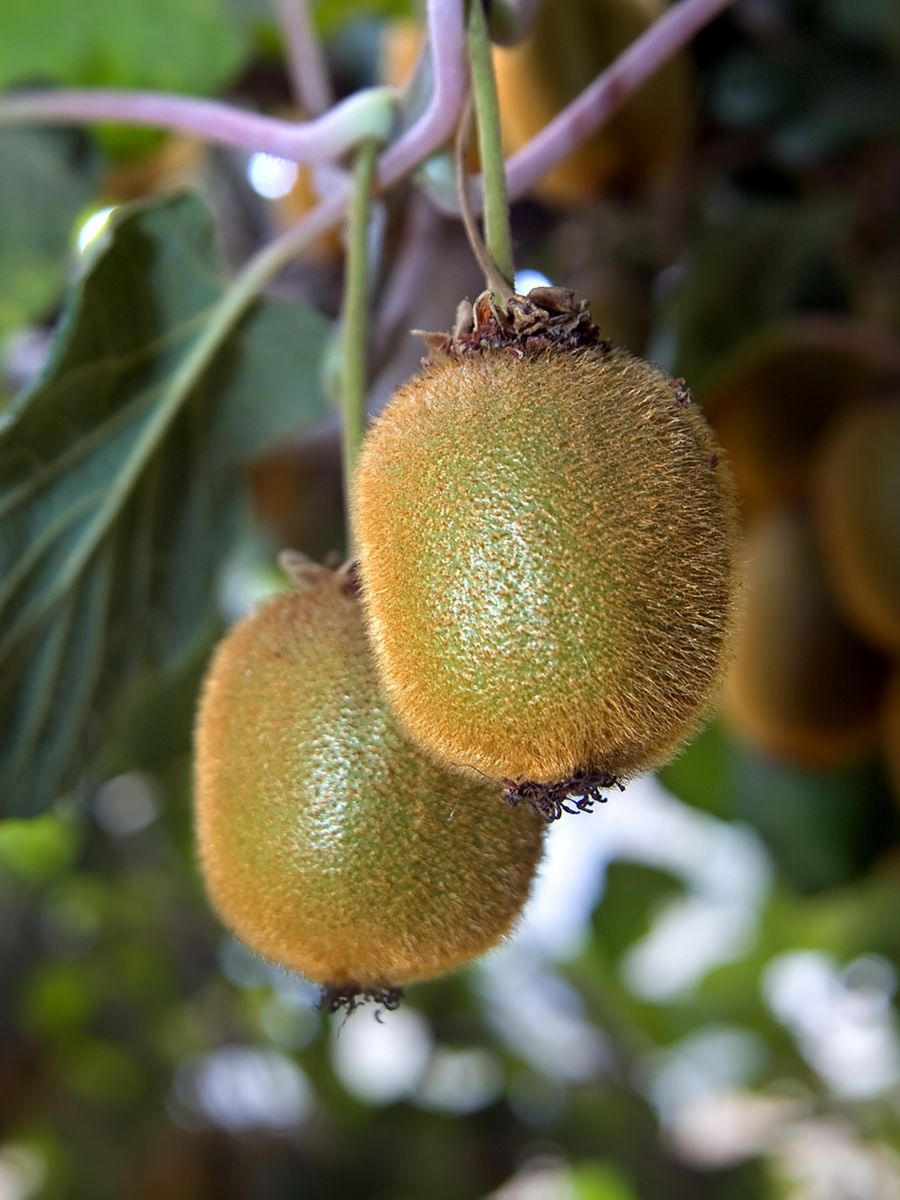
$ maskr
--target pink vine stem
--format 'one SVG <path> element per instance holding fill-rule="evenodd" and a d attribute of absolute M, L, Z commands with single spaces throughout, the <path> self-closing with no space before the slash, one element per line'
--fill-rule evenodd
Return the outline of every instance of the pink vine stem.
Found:
<path fill-rule="evenodd" d="M 715 17 L 731 4 L 734 0 L 682 0 L 671 8 L 637 39 L 571 103 L 552 120 L 525 146 L 507 160 L 507 181 L 510 197 L 516 199 L 529 190 L 538 179 L 601 128 L 615 113 L 657 70 Z"/>
<path fill-rule="evenodd" d="M 62 89 L 14 94 L 0 101 L 0 124 L 109 122 L 158 127 L 195 134 L 209 141 L 241 147 L 299 161 L 318 163 L 335 159 L 346 151 L 346 141 L 335 136 L 346 118 L 345 106 L 356 101 L 353 96 L 312 121 L 298 123 L 245 111 L 226 103 L 163 93 L 104 89 Z"/>
<path fill-rule="evenodd" d="M 313 163 L 333 160 L 347 149 L 337 145 L 335 130 L 346 129 L 346 106 L 355 103 L 354 96 L 314 120 L 299 124 L 245 112 L 217 102 L 139 92 L 61 90 L 15 94 L 0 101 L 0 125 L 41 121 L 79 122 L 100 120 L 157 125 L 187 130 L 210 139 Z M 507 175 L 510 198 L 517 198 L 607 121 L 642 84 L 733 0 L 680 0 L 629 46 L 617 60 L 524 147 L 507 161 Z M 377 167 L 378 186 L 383 190 L 390 187 L 448 141 L 456 127 L 468 85 L 462 0 L 428 0 L 427 19 L 434 83 L 429 103 L 417 121 L 381 154 Z M 349 191 L 341 185 L 273 244 L 273 248 L 292 237 L 298 245 L 339 222 L 345 210 Z"/>
<path fill-rule="evenodd" d="M 353 111 L 360 112 L 366 93 L 356 93 L 311 121 L 295 122 L 244 111 L 226 103 L 154 92 L 90 89 L 17 92 L 0 100 L 0 125 L 45 122 L 73 124 L 95 121 L 155 126 L 192 133 L 209 140 L 312 164 L 328 162 L 342 157 L 353 144 Z M 458 118 L 468 80 L 463 23 L 463 0 L 428 0 L 427 20 L 434 75 L 433 95 L 422 117 L 385 154 L 379 177 L 383 184 L 385 175 L 395 180 L 450 137 Z"/>

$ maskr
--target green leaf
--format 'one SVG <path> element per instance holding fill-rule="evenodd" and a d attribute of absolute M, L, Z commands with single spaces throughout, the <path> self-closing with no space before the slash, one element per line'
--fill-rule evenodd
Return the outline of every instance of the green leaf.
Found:
<path fill-rule="evenodd" d="M 242 62 L 245 47 L 239 25 L 229 19 L 229 6 L 221 0 L 81 0 L 76 5 L 69 0 L 4 0 L 0 8 L 0 86 L 47 79 L 66 85 L 130 87 L 208 94 L 218 90 L 236 74 Z"/>
<path fill-rule="evenodd" d="M 73 130 L 53 129 L 37 131 L 0 130 L 0 337 L 41 316 L 56 302 L 64 282 L 73 222 L 94 195 L 100 179 L 101 159 L 93 143 L 82 133 Z"/>
<path fill-rule="evenodd" d="M 416 17 L 416 5 L 410 0 L 316 0 L 314 7 L 314 14 L 319 31 L 323 36 L 330 37 L 344 27 L 363 20 L 375 21 L 379 20 L 410 19 Z"/>
<path fill-rule="evenodd" d="M 805 165 L 872 139 L 895 136 L 900 126 L 900 82 L 895 65 L 868 54 L 864 58 L 845 36 L 841 42 L 832 44 L 803 40 L 761 54 L 747 50 L 738 51 L 722 65 L 711 82 L 711 104 L 719 119 L 731 127 L 768 130 L 775 159 L 788 165 Z"/>
<path fill-rule="evenodd" d="M 716 722 L 707 727 L 681 755 L 657 772 L 663 785 L 686 803 L 725 820 L 733 815 L 731 795 L 734 755 L 734 747 Z"/>
<path fill-rule="evenodd" d="M 355 22 L 400 19 L 414 19 L 419 11 L 415 0 L 312 0 L 312 12 L 319 35 L 328 36 Z M 226 6 L 237 19 L 247 23 L 276 25 L 275 12 L 271 0 L 226 0 Z"/>
<path fill-rule="evenodd" d="M 595 910 L 593 923 L 598 935 L 597 939 L 605 957 L 614 961 L 620 960 L 638 940 L 647 934 L 663 904 L 683 891 L 679 882 L 668 872 L 636 862 L 617 860 L 608 866 L 602 899 Z"/>
<path fill-rule="evenodd" d="M 214 96 L 237 76 L 250 51 L 250 31 L 233 14 L 228 0 L 86 0 L 74 5 L 66 0 L 1 0 L 0 5 L 0 87 L 46 85 L 133 88 Z M 114 124 L 97 125 L 97 135 L 106 150 L 115 158 L 146 154 L 159 146 L 164 138 L 160 131 Z"/>
<path fill-rule="evenodd" d="M 617 1169 L 601 1162 L 587 1161 L 571 1168 L 569 1182 L 572 1194 L 572 1200 L 637 1200 L 636 1194 Z"/>
<path fill-rule="evenodd" d="M 814 14 L 829 26 L 838 37 L 891 54 L 896 58 L 900 57 L 900 9 L 894 0 L 859 0 L 850 6 L 843 0 L 821 0 L 821 14 Z"/>
<path fill-rule="evenodd" d="M 204 643 L 174 671 L 150 677 L 135 694 L 123 717 L 110 725 L 102 746 L 96 770 L 104 779 L 138 769 L 152 769 L 174 756 L 191 752 L 193 716 L 208 660 L 208 646 Z"/>
<path fill-rule="evenodd" d="M 182 195 L 136 207 L 113 222 L 108 240 L 71 297 L 49 364 L 36 385 L 13 404 L 0 431 L 0 794 L 6 815 L 28 815 L 42 810 L 79 777 L 79 767 L 147 673 L 177 673 L 210 635 L 216 619 L 213 597 L 215 574 L 234 539 L 243 499 L 241 469 L 246 461 L 287 430 L 324 415 L 328 405 L 317 380 L 327 324 L 318 314 L 271 300 L 256 303 L 230 333 L 221 330 L 222 268 L 209 212 L 199 199 Z M 196 352 L 211 342 L 218 348 L 205 367 Z"/>
<path fill-rule="evenodd" d="M 769 758 L 745 746 L 736 744 L 732 766 L 731 790 L 735 816 L 751 825 L 763 837 L 783 879 L 799 893 L 812 893 L 845 885 L 861 876 L 880 852 L 896 840 L 897 818 L 880 761 L 868 760 L 832 770 L 816 770 Z"/>
<path fill-rule="evenodd" d="M 77 833 L 72 820 L 55 812 L 30 821 L 11 820 L 0 823 L 0 878 L 9 877 L 42 884 L 70 867 L 77 851 Z"/>

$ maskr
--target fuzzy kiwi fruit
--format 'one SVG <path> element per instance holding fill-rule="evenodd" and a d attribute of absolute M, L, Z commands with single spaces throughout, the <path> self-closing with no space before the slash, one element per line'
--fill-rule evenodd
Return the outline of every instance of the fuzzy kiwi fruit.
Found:
<path fill-rule="evenodd" d="M 529 784 L 580 786 L 591 778 L 602 786 L 662 763 L 702 724 L 717 693 L 738 607 L 738 521 L 732 479 L 710 431 L 684 387 L 656 368 L 600 341 L 585 305 L 560 289 L 536 289 L 527 298 L 513 297 L 507 318 L 478 300 L 471 329 L 444 343 L 432 336 L 432 361 L 395 393 L 366 438 L 356 479 L 355 508 L 363 589 L 376 653 L 388 694 L 413 737 L 450 764 L 475 769 L 530 793 Z"/>
<path fill-rule="evenodd" d="M 543 825 L 536 816 L 521 824 L 496 788 L 449 773 L 412 745 L 396 724 L 380 692 L 351 575 L 318 569 L 293 592 L 276 597 L 236 625 L 219 646 L 204 686 L 196 727 L 195 820 L 200 865 L 212 906 L 235 935 L 263 957 L 324 985 L 327 995 L 347 999 L 363 993 L 385 996 L 400 985 L 449 972 L 489 950 L 511 931 L 528 896 L 541 851 Z"/>
<path fill-rule="evenodd" d="M 843 617 L 831 593 L 822 558 L 809 517 L 802 509 L 783 507 L 761 517 L 750 535 L 747 579 L 748 599 L 741 635 L 725 692 L 725 715 L 738 734 L 764 752 L 810 768 L 831 768 L 850 761 L 865 751 L 874 740 L 884 667 L 882 658 L 856 636 Z"/>
<path fill-rule="evenodd" d="M 900 402 L 875 403 L 846 414 L 827 441 L 815 469 L 813 489 L 817 527 L 833 587 L 849 618 L 865 637 L 889 651 L 900 652 Z"/>

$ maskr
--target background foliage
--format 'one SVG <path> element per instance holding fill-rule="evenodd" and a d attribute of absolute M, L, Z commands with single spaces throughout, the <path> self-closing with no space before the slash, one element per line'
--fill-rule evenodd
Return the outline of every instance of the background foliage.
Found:
<path fill-rule="evenodd" d="M 272 562 L 283 544 L 317 555 L 341 548 L 339 453 L 328 397 L 328 328 L 340 308 L 341 242 L 326 237 L 246 316 L 198 378 L 183 375 L 234 264 L 310 203 L 311 179 L 268 201 L 247 182 L 248 157 L 142 131 L 0 130 L 0 750 L 0 1199 L 9 1200 L 310 1197 L 742 1200 L 900 1196 L 900 1049 L 895 1001 L 900 963 L 897 745 L 882 700 L 897 649 L 871 641 L 839 604 L 827 569 L 809 591 L 831 613 L 808 656 L 795 629 L 766 629 L 737 703 L 658 779 L 638 782 L 596 814 L 559 823 L 534 905 L 518 938 L 477 969 L 416 990 L 380 1025 L 363 1011 L 342 1026 L 321 1016 L 311 988 L 265 967 L 222 933 L 203 900 L 191 844 L 189 753 L 194 695 L 217 628 L 278 581 Z M 900 242 L 900 22 L 892 0 L 756 0 L 720 20 L 692 47 L 692 132 L 673 170 L 655 181 L 627 168 L 562 208 L 531 196 L 513 211 L 518 263 L 585 293 L 612 339 L 688 378 L 740 469 L 750 547 L 775 513 L 815 526 L 815 459 L 834 421 L 860 404 L 897 402 Z M 282 113 L 291 107 L 276 25 L 262 0 L 84 5 L 8 0 L 0 9 L 0 87 L 36 82 L 176 88 Z M 378 212 L 373 408 L 414 368 L 421 351 L 406 329 L 447 327 L 458 299 L 479 284 L 459 230 L 400 189 Z M 393 21 L 411 6 L 323 0 L 316 9 L 337 83 L 346 92 L 378 77 Z M 85 218 L 115 208 L 100 239 L 81 249 Z M 844 682 L 863 660 L 868 681 L 853 700 Z M 777 612 L 793 612 L 800 587 L 791 584 Z"/>

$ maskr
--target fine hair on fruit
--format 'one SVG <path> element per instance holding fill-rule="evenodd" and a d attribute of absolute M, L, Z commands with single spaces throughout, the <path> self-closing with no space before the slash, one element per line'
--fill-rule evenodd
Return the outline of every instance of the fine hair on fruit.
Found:
<path fill-rule="evenodd" d="M 205 682 L 196 728 L 195 820 L 200 866 L 211 904 L 233 934 L 264 958 L 323 985 L 329 995 L 379 994 L 451 971 L 488 951 L 513 930 L 528 896 L 542 849 L 543 824 L 534 813 L 523 823 L 494 786 L 447 771 L 410 742 L 393 717 L 379 689 L 352 574 L 318 569 L 293 592 L 277 596 L 237 624 L 220 644 Z"/>
<path fill-rule="evenodd" d="M 363 593 L 382 679 L 399 716 L 417 741 L 448 763 L 512 783 L 556 785 L 593 779 L 607 785 L 665 762 L 702 725 L 715 701 L 732 645 L 740 595 L 738 513 L 732 478 L 715 439 L 686 388 L 656 367 L 602 342 L 582 303 L 561 289 L 537 289 L 526 298 L 514 296 L 507 318 L 481 301 L 467 330 L 443 341 L 430 334 L 431 359 L 418 375 L 397 391 L 368 434 L 356 479 L 355 512 Z"/>

